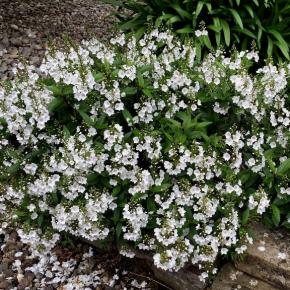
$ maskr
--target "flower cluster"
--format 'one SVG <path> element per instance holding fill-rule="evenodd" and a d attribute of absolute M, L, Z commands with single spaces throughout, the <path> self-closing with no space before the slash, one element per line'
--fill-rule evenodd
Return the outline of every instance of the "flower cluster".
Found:
<path fill-rule="evenodd" d="M 25 73 L 19 68 L 22 77 L 0 87 L 1 184 L 0 208 L 2 215 L 9 214 L 18 222 L 22 220 L 30 226 L 49 227 L 56 232 L 64 232 L 93 241 L 114 237 L 121 244 L 121 254 L 133 257 L 132 248 L 152 252 L 155 265 L 166 270 L 178 270 L 189 262 L 198 265 L 203 272 L 201 276 L 204 280 L 210 272 L 215 272 L 214 264 L 218 255 L 227 255 L 230 250 L 242 255 L 250 238 L 242 229 L 251 213 L 261 215 L 266 211 L 272 199 L 279 195 L 289 194 L 288 176 L 284 174 L 289 162 L 290 114 L 289 98 L 287 94 L 290 65 L 273 66 L 272 62 L 253 72 L 259 58 L 255 51 L 233 52 L 230 57 L 222 51 L 210 54 L 200 63 L 195 59 L 194 43 L 182 44 L 171 33 L 154 30 L 137 42 L 135 38 L 125 39 L 124 35 L 118 36 L 105 45 L 96 40 L 83 42 L 82 46 L 72 48 L 68 51 L 48 52 L 40 70 L 46 77 L 39 77 L 31 68 Z"/>

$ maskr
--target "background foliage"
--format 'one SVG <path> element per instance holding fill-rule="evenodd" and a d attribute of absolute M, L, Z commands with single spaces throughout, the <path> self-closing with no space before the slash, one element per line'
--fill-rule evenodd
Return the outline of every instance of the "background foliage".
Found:
<path fill-rule="evenodd" d="M 289 0 L 274 0 L 270 1 L 248 0 L 214 0 L 216 1 L 206 0 L 199 1 L 193 0 L 139 0 L 135 1 L 129 0 L 120 1 L 116 0 L 103 0 L 104 2 L 113 4 L 121 8 L 127 9 L 133 13 L 129 18 L 121 11 L 115 14 L 120 20 L 119 28 L 125 31 L 132 31 L 138 36 L 144 33 L 147 27 L 151 25 L 160 26 L 161 24 L 170 26 L 179 34 L 183 36 L 194 36 L 194 32 L 204 23 L 209 32 L 208 37 L 204 37 L 204 45 L 209 49 L 224 46 L 231 48 L 233 45 L 241 50 L 250 49 L 255 46 L 259 49 L 262 58 L 272 57 L 276 59 L 289 59 L 290 33 L 289 29 L 290 25 L 290 4 Z"/>

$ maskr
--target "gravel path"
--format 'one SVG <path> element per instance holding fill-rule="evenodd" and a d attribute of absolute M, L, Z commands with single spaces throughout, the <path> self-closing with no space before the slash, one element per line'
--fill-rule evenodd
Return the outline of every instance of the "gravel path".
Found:
<path fill-rule="evenodd" d="M 12 66 L 20 59 L 25 59 L 35 65 L 39 65 L 42 59 L 49 42 L 51 41 L 60 45 L 62 41 L 62 37 L 66 35 L 77 41 L 95 36 L 101 38 L 105 38 L 110 35 L 114 20 L 110 14 L 112 11 L 112 7 L 101 3 L 97 0 L 0 0 L 0 79 L 12 78 Z"/>

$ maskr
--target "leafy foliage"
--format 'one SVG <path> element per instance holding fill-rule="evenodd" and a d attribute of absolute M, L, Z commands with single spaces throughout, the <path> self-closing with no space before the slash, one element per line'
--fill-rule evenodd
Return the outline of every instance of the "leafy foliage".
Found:
<path fill-rule="evenodd" d="M 257 70 L 258 54 L 254 51 L 234 52 L 229 56 L 221 51 L 209 54 L 201 61 L 197 56 L 198 50 L 193 42 L 184 43 L 171 32 L 155 30 L 147 33 L 139 40 L 120 35 L 104 44 L 96 40 L 87 41 L 78 47 L 70 47 L 67 51 L 48 52 L 40 69 L 43 75 L 38 75 L 33 67 L 24 68 L 20 66 L 17 78 L 0 86 L 0 179 L 0 214 L 20 227 L 72 235 L 94 241 L 98 240 L 118 246 L 122 254 L 133 257 L 131 248 L 152 251 L 155 265 L 165 270 L 178 270 L 188 263 L 199 264 L 203 271 L 201 278 L 205 279 L 214 270 L 216 258 L 220 255 L 238 258 L 246 249 L 245 245 L 250 238 L 247 231 L 248 222 L 263 215 L 269 225 L 289 227 L 290 121 L 289 77 L 290 65 L 269 63 Z"/>
<path fill-rule="evenodd" d="M 241 50 L 250 49 L 255 45 L 259 49 L 260 53 L 263 58 L 272 57 L 276 59 L 289 59 L 290 35 L 289 31 L 290 23 L 290 5 L 289 0 L 260 1 L 256 0 L 220 0 L 216 1 L 206 0 L 194 0 L 190 1 L 178 0 L 174 1 L 166 0 L 140 0 L 136 1 L 128 0 L 103 0 L 103 1 L 132 11 L 132 15 L 128 18 L 121 10 L 116 14 L 120 21 L 119 28 L 125 31 L 132 31 L 139 37 L 146 29 L 146 27 L 153 25 L 158 27 L 162 24 L 172 27 L 178 35 L 184 36 L 195 37 L 195 31 L 201 26 L 205 25 L 210 35 L 203 37 L 203 44 L 209 49 L 224 46 L 229 48 L 234 46 Z"/>

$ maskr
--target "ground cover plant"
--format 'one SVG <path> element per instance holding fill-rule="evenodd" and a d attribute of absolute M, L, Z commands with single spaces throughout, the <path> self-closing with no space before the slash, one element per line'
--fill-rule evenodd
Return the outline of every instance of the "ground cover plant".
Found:
<path fill-rule="evenodd" d="M 217 256 L 236 257 L 244 253 L 252 239 L 247 230 L 248 221 L 262 215 L 269 208 L 268 223 L 290 225 L 289 209 L 289 136 L 290 117 L 288 84 L 290 66 L 286 64 L 275 65 L 270 62 L 262 68 L 254 69 L 259 57 L 256 51 L 233 52 L 230 56 L 219 50 L 199 62 L 195 57 L 195 43 L 184 44 L 170 32 L 154 30 L 138 40 L 120 35 L 105 45 L 97 40 L 86 41 L 80 46 L 73 45 L 65 51 L 50 50 L 40 68 L 41 75 L 32 67 L 19 66 L 16 80 L 2 83 L 0 90 L 0 132 L 1 184 L 0 207 L 2 218 L 13 221 L 24 239 L 40 241 L 39 235 L 44 234 L 46 249 L 60 237 L 57 233 L 66 233 L 93 241 L 99 240 L 116 244 L 124 256 L 133 257 L 135 249 L 152 253 L 155 265 L 165 270 L 176 271 L 189 262 L 200 267 L 202 280 L 217 271 L 215 263 Z"/>
<path fill-rule="evenodd" d="M 182 37 L 187 36 L 192 37 L 201 35 L 200 27 L 206 26 L 208 33 L 202 37 L 203 44 L 205 45 L 204 52 L 208 49 L 216 48 L 221 46 L 231 48 L 233 45 L 241 50 L 250 49 L 255 46 L 259 49 L 262 60 L 268 57 L 273 57 L 276 59 L 289 59 L 290 33 L 289 35 L 290 17 L 289 18 L 290 9 L 289 0 L 226 0 L 210 1 L 212 0 L 191 1 L 175 0 L 177 1 L 163 0 L 140 0 L 136 1 L 126 0 L 103 0 L 104 2 L 113 4 L 120 8 L 124 8 L 128 10 L 121 10 L 116 14 L 120 20 L 119 28 L 125 31 L 132 31 L 137 35 L 141 35 L 148 27 L 153 25 L 159 27 L 161 24 L 169 26 L 178 34 Z M 133 12 L 129 18 L 127 11 Z"/>

